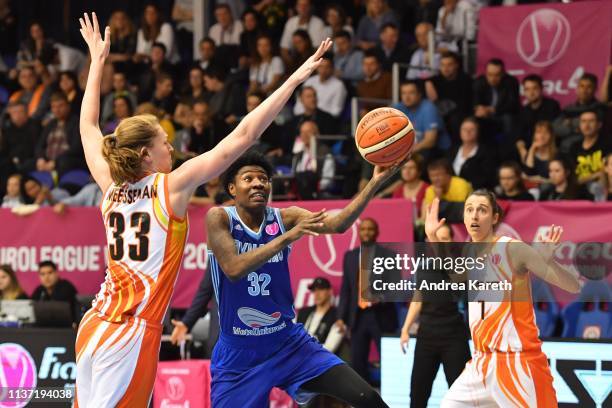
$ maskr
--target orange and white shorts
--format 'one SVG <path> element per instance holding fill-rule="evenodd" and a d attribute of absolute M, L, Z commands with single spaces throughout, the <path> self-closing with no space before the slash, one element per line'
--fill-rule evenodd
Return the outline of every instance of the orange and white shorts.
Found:
<path fill-rule="evenodd" d="M 76 358 L 77 370 L 75 408 L 96 408 L 115 407 L 146 408 L 150 401 L 157 369 L 158 358 L 161 341 L 161 330 L 142 319 L 134 318 L 122 323 L 114 323 L 101 319 L 92 308 L 84 317 L 79 327 L 76 343 Z"/>
<path fill-rule="evenodd" d="M 548 408 L 557 407 L 556 393 L 553 387 L 553 379 L 544 353 L 538 352 L 498 352 L 488 353 L 476 352 L 471 360 L 467 363 L 463 372 L 452 385 L 442 401 L 440 408 L 465 408 L 470 407 L 488 408 L 501 407 Z"/>

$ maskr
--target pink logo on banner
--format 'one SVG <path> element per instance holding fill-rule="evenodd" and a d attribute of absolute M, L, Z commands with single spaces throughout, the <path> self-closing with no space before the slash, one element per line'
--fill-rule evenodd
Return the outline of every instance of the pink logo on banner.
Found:
<path fill-rule="evenodd" d="M 551 65 L 558 60 L 565 54 L 571 39 L 571 28 L 569 22 L 562 13 L 553 9 L 545 8 L 533 12 L 526 17 L 521 24 L 518 30 L 516 38 L 516 44 L 517 50 L 522 59 L 529 64 L 535 67 L 543 67 Z"/>
<path fill-rule="evenodd" d="M 278 233 L 280 230 L 279 224 L 277 222 L 273 222 L 275 223 L 270 224 L 265 227 L 265 230 L 267 234 L 272 236 L 278 234 Z"/>
<path fill-rule="evenodd" d="M 169 398 L 176 401 L 183 398 L 185 391 L 185 385 L 182 379 L 176 376 L 173 376 L 167 379 L 166 386 L 166 392 Z"/>
<path fill-rule="evenodd" d="M 37 379 L 36 365 L 32 357 L 28 351 L 19 344 L 11 343 L 0 344 L 0 388 L 21 388 L 32 389 L 36 387 Z M 22 408 L 28 404 L 29 399 L 23 400 L 6 402 L 5 399 L 13 399 L 4 393 L 0 399 L 0 408 Z"/>

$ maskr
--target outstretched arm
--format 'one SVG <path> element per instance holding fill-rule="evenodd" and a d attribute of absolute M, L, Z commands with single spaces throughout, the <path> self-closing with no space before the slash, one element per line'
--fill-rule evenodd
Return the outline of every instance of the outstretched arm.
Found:
<path fill-rule="evenodd" d="M 80 133 L 87 165 L 93 177 L 104 193 L 112 182 L 109 167 L 102 155 L 102 133 L 99 127 L 100 88 L 104 64 L 109 52 L 110 44 L 110 28 L 106 26 L 103 41 L 100 32 L 96 14 L 92 12 L 92 20 L 86 12 L 83 18 L 79 19 L 81 27 L 80 31 L 88 46 L 90 52 L 91 62 L 86 86 L 82 102 L 80 118 Z"/>
<path fill-rule="evenodd" d="M 323 234 L 338 233 L 343 233 L 352 225 L 363 211 L 368 203 L 374 196 L 382 184 L 398 171 L 408 158 L 403 161 L 385 169 L 375 166 L 374 175 L 363 190 L 343 209 L 335 215 L 326 218 L 323 222 L 323 227 L 316 231 Z M 312 213 L 305 209 L 298 207 L 289 207 L 280 211 L 287 230 L 289 230 L 303 219 L 310 217 Z"/>
<path fill-rule="evenodd" d="M 241 121 L 236 128 L 213 149 L 185 162 L 182 166 L 171 173 L 170 193 L 180 193 L 188 199 L 198 186 L 215 177 L 221 173 L 253 144 L 276 117 L 293 93 L 295 89 L 313 73 L 321 63 L 321 58 L 330 48 L 332 44 L 331 40 L 326 39 L 312 56 L 285 81 L 279 88 Z"/>

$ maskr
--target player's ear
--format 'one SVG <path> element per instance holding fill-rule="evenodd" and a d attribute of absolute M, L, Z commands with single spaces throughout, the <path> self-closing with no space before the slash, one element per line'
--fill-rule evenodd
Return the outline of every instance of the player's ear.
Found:
<path fill-rule="evenodd" d="M 234 183 L 229 183 L 228 186 L 229 193 L 232 198 L 235 198 L 236 196 L 236 187 Z"/>

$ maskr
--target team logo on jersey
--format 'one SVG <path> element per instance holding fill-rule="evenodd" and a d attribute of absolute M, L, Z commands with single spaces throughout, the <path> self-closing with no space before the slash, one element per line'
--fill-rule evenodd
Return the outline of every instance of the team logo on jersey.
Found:
<path fill-rule="evenodd" d="M 234 229 L 238 231 L 242 231 L 243 229 L 241 225 L 240 224 L 236 224 L 234 228 Z"/>
<path fill-rule="evenodd" d="M 272 236 L 276 235 L 280 231 L 280 227 L 278 223 L 277 222 L 273 222 L 275 223 L 270 224 L 265 227 L 265 230 L 267 234 Z"/>
<path fill-rule="evenodd" d="M 238 316 L 243 323 L 248 326 L 252 328 L 259 328 L 265 326 L 269 326 L 275 323 L 279 320 L 281 316 L 281 312 L 275 312 L 271 314 L 267 314 L 258 310 L 252 308 L 246 307 L 240 307 L 237 312 Z"/>
<path fill-rule="evenodd" d="M 491 261 L 493 265 L 499 265 L 501 262 L 501 255 L 499 254 L 493 254 L 491 257 Z"/>

